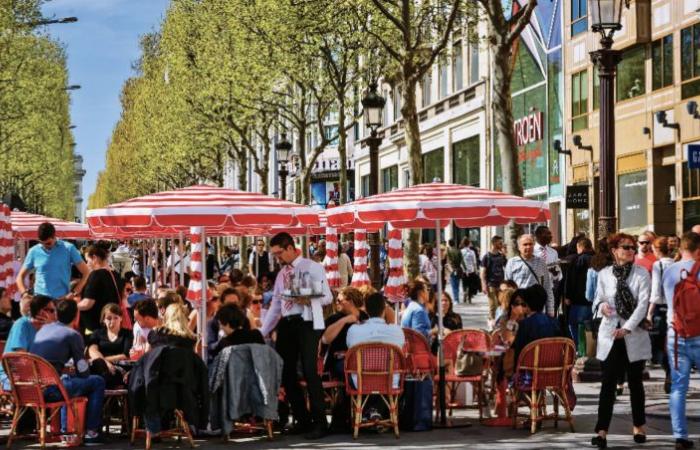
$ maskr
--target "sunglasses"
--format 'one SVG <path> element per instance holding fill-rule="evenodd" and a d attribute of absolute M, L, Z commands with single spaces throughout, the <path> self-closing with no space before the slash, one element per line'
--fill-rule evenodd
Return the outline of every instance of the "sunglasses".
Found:
<path fill-rule="evenodd" d="M 643 245 L 647 245 L 651 242 L 647 241 L 638 241 L 638 244 Z"/>
<path fill-rule="evenodd" d="M 620 248 L 627 251 L 636 250 L 636 247 L 633 245 L 622 245 L 618 248 Z"/>
<path fill-rule="evenodd" d="M 519 306 L 525 306 L 527 305 L 523 302 L 517 301 L 518 302 L 514 302 L 513 301 L 512 306 L 516 307 Z"/>
<path fill-rule="evenodd" d="M 250 302 L 252 303 L 250 304 L 256 305 L 261 304 L 261 301 L 259 300 L 254 300 Z"/>

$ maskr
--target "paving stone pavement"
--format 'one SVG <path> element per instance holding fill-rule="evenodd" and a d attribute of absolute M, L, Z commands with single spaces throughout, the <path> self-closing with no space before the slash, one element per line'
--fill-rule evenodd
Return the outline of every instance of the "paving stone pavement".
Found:
<path fill-rule="evenodd" d="M 307 441 L 300 437 L 277 435 L 273 441 L 258 437 L 241 436 L 224 443 L 219 438 L 199 439 L 195 443 L 198 448 L 205 449 L 229 448 L 242 450 L 293 449 L 363 450 L 384 449 L 420 449 L 424 450 L 455 449 L 485 450 L 490 449 L 572 449 L 591 448 L 590 443 L 597 415 L 598 383 L 577 383 L 575 387 L 578 403 L 574 412 L 575 432 L 570 432 L 567 424 L 563 421 L 556 430 L 550 422 L 546 423 L 542 430 L 533 435 L 522 429 L 515 430 L 510 427 L 487 427 L 478 424 L 476 410 L 454 412 L 457 418 L 470 422 L 472 426 L 465 428 L 437 429 L 429 432 L 413 433 L 403 432 L 397 441 L 390 432 L 380 433 L 368 430 L 361 432 L 359 439 L 354 441 L 350 435 L 332 435 L 318 441 Z M 608 439 L 609 448 L 674 449 L 670 421 L 668 414 L 668 397 L 662 390 L 663 374 L 660 369 L 652 368 L 650 381 L 646 382 L 648 415 L 647 422 L 648 442 L 644 445 L 634 444 L 631 433 L 632 427 L 629 399 L 626 392 L 618 399 Z M 465 327 L 486 327 L 486 300 L 484 296 L 476 297 L 472 305 L 457 305 L 455 309 L 462 316 Z M 689 425 L 691 437 L 699 448 L 700 420 L 700 384 L 697 373 L 691 380 L 691 389 L 695 391 L 688 401 Z M 144 441 L 140 440 L 131 448 L 126 438 L 107 440 L 101 448 L 116 449 L 143 448 Z M 186 444 L 168 440 L 153 446 L 154 449 L 189 448 Z M 14 447 L 38 448 L 29 441 L 19 441 Z M 7 434 L 7 424 L 3 424 L 2 434 Z"/>

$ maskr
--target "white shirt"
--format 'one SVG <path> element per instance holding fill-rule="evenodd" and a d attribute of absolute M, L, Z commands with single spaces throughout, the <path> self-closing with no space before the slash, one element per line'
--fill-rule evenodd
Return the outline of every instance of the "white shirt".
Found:
<path fill-rule="evenodd" d="M 177 249 L 168 256 L 167 263 L 167 269 L 172 271 L 173 267 L 173 263 L 175 266 L 174 271 L 181 274 L 184 270 L 185 274 L 189 268 L 190 264 L 190 258 L 188 254 L 185 254 L 184 258 L 180 258 L 179 249 Z M 174 261 L 172 260 L 174 256 Z"/>
<path fill-rule="evenodd" d="M 402 348 L 405 342 L 405 337 L 402 328 L 397 325 L 391 324 L 387 324 L 384 319 L 376 317 L 366 320 L 364 323 L 352 325 L 348 330 L 346 341 L 348 348 L 352 347 L 359 344 L 371 342 L 378 342 L 395 345 Z"/>
<path fill-rule="evenodd" d="M 650 302 L 656 304 L 666 304 L 662 284 L 662 280 L 663 274 L 674 262 L 673 258 L 668 257 L 659 259 L 653 263 L 651 277 L 651 291 Z"/>
<path fill-rule="evenodd" d="M 554 250 L 550 245 L 543 246 L 538 243 L 536 243 L 534 247 L 534 255 L 544 259 L 547 265 L 547 268 L 554 268 L 556 272 L 552 274 L 552 281 L 555 282 L 561 281 L 562 277 L 562 274 L 559 263 L 559 256 L 556 250 Z"/>
<path fill-rule="evenodd" d="M 322 265 L 309 259 L 299 256 L 289 265 L 283 267 L 276 279 L 272 299 L 269 310 L 265 317 L 261 330 L 262 336 L 267 336 L 276 326 L 281 317 L 285 317 L 293 315 L 301 315 L 305 321 L 313 321 L 314 329 L 321 330 L 325 328 L 322 306 L 332 303 L 333 295 L 331 291 Z M 321 283 L 321 291 L 324 297 L 311 298 L 311 306 L 301 305 L 295 302 L 289 303 L 289 298 L 284 295 L 286 287 L 285 282 L 289 277 L 289 271 L 297 278 L 306 271 L 310 276 L 312 283 Z"/>
<path fill-rule="evenodd" d="M 477 272 L 477 257 L 475 251 L 468 247 L 465 247 L 460 250 L 463 259 L 466 270 L 464 271 L 468 275 Z"/>

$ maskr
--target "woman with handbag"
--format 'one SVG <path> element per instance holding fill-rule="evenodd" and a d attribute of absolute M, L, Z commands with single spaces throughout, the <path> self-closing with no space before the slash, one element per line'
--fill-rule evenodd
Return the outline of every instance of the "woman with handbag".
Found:
<path fill-rule="evenodd" d="M 597 434 L 590 443 L 599 448 L 607 448 L 606 438 L 612 416 L 615 399 L 617 381 L 621 372 L 626 372 L 630 393 L 633 421 L 633 438 L 636 443 L 646 443 L 645 422 L 645 395 L 642 381 L 645 361 L 651 358 L 651 344 L 648 331 L 643 326 L 649 303 L 651 282 L 648 270 L 634 264 L 636 248 L 636 239 L 628 234 L 619 233 L 610 237 L 608 241 L 614 260 L 614 264 L 603 269 L 599 273 L 593 310 L 602 318 L 598 332 L 597 357 L 602 363 L 602 381 L 599 398 L 598 419 L 595 429 Z"/>
<path fill-rule="evenodd" d="M 104 325 L 90 335 L 88 343 L 88 353 L 92 374 L 103 376 L 107 389 L 113 389 L 124 384 L 123 380 L 124 370 L 116 362 L 128 360 L 133 341 L 133 333 L 122 326 L 123 313 L 119 305 L 110 302 L 101 309 L 101 321 Z"/>
<path fill-rule="evenodd" d="M 97 330 L 101 327 L 100 315 L 104 306 L 110 303 L 122 305 L 123 287 L 123 282 L 117 273 L 112 270 L 109 263 L 110 243 L 105 241 L 100 241 L 87 248 L 87 262 L 91 271 L 82 294 L 82 298 L 78 303 L 78 308 L 80 312 L 80 326 L 84 335 L 88 335 Z"/>

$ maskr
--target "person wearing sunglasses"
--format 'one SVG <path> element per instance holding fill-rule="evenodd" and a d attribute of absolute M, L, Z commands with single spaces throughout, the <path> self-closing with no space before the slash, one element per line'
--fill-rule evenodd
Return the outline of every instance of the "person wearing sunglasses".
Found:
<path fill-rule="evenodd" d="M 612 417 L 618 379 L 621 373 L 626 373 L 632 407 L 633 429 L 633 438 L 636 443 L 646 443 L 645 422 L 645 396 L 643 382 L 643 376 L 645 361 L 651 358 L 651 343 L 648 331 L 642 322 L 647 314 L 651 290 L 651 279 L 647 270 L 638 264 L 634 264 L 637 245 L 633 236 L 619 232 L 608 239 L 608 244 L 614 259 L 614 265 L 603 268 L 599 273 L 595 299 L 593 305 L 594 316 L 603 318 L 599 327 L 596 358 L 602 362 L 602 381 L 599 398 L 598 419 L 595 429 L 596 435 L 590 443 L 599 448 L 606 448 L 607 444 L 606 438 Z"/>
<path fill-rule="evenodd" d="M 34 293 L 57 299 L 67 297 L 72 298 L 77 294 L 81 292 L 87 281 L 90 271 L 87 265 L 74 245 L 65 241 L 56 238 L 56 230 L 51 223 L 46 222 L 39 225 L 38 230 L 38 236 L 39 244 L 34 246 L 30 249 L 16 278 L 16 282 L 20 295 L 25 293 L 28 289 L 24 282 L 26 276 L 30 271 L 35 273 Z M 82 275 L 74 291 L 70 292 L 71 269 L 74 265 Z"/>
<path fill-rule="evenodd" d="M 653 244 L 656 238 L 656 234 L 650 231 L 646 231 L 639 236 L 637 241 L 638 247 L 638 252 L 634 263 L 646 269 L 649 273 L 651 275 L 653 269 L 653 265 L 657 260 L 657 259 L 653 251 Z"/>

